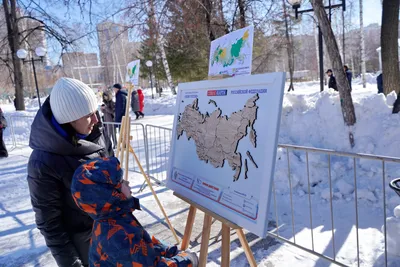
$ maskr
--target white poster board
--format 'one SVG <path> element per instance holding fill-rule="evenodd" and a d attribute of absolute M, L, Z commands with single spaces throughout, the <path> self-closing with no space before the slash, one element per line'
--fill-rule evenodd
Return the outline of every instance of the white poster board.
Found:
<path fill-rule="evenodd" d="M 267 218 L 274 170 L 281 113 L 285 78 L 285 73 L 273 73 L 248 76 L 236 77 L 219 80 L 194 82 L 180 84 L 178 93 L 167 182 L 167 187 L 218 214 L 232 222 L 262 237 L 266 235 L 268 222 Z"/>
<path fill-rule="evenodd" d="M 221 37 L 211 42 L 209 62 L 209 69 L 208 76 L 223 75 L 235 76 L 242 75 L 249 75 L 251 74 L 254 27 L 249 25 L 248 27 L 237 30 Z"/>
<path fill-rule="evenodd" d="M 128 62 L 127 68 L 126 81 L 131 83 L 136 86 L 139 84 L 139 74 L 140 64 L 140 60 L 136 60 L 129 63 Z"/>

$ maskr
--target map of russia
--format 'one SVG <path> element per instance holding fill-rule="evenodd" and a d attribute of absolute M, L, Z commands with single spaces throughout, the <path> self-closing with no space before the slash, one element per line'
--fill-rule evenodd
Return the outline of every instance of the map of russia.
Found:
<path fill-rule="evenodd" d="M 211 164 L 216 168 L 224 167 L 224 162 L 227 161 L 229 165 L 234 172 L 233 181 L 238 181 L 244 164 L 241 153 L 237 151 L 240 140 L 248 135 L 253 147 L 256 147 L 257 134 L 254 125 L 257 118 L 257 113 L 258 107 L 256 103 L 259 98 L 258 93 L 248 99 L 245 104 L 243 109 L 232 113 L 230 116 L 225 115 L 221 117 L 222 111 L 219 107 L 210 114 L 206 113 L 202 114 L 199 110 L 197 97 L 192 104 L 186 106 L 181 116 L 179 116 L 177 124 L 177 137 L 178 141 L 185 131 L 188 140 L 193 139 L 196 146 L 196 152 L 199 159 Z M 247 155 L 253 163 L 255 161 L 247 150 Z M 245 177 L 247 177 L 247 163 L 245 166 Z"/>

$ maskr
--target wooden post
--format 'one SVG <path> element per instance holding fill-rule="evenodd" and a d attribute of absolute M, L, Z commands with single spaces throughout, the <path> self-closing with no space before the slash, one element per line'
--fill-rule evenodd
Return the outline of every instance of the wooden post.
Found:
<path fill-rule="evenodd" d="M 123 139 L 123 134 L 125 125 L 124 121 L 125 123 L 124 116 L 121 121 L 121 123 L 119 135 L 117 146 L 117 150 L 116 157 L 119 158 L 120 156 L 121 147 L 121 143 Z"/>
<path fill-rule="evenodd" d="M 230 229 L 226 224 L 222 223 L 222 238 L 221 257 L 221 267 L 229 267 L 230 265 Z"/>
<path fill-rule="evenodd" d="M 121 129 L 120 135 L 121 137 L 120 150 L 120 154 L 118 158 L 120 159 L 120 162 L 122 168 L 124 164 L 125 148 L 124 146 L 126 142 L 125 141 L 125 134 L 127 126 L 125 115 L 124 117 L 123 115 L 122 122 L 124 126 L 124 129 Z"/>
<path fill-rule="evenodd" d="M 128 180 L 129 166 L 129 159 L 130 141 L 130 132 L 131 128 L 130 126 L 131 120 L 129 116 L 127 118 L 126 132 L 125 137 L 125 150 L 126 154 L 125 163 L 125 180 Z"/>
<path fill-rule="evenodd" d="M 202 235 L 200 252 L 199 263 L 199 267 L 206 267 L 207 261 L 208 251 L 208 247 L 210 235 L 211 230 L 212 218 L 210 215 L 206 214 L 204 216 L 204 221 Z"/>
<path fill-rule="evenodd" d="M 189 211 L 188 218 L 187 218 L 185 230 L 181 246 L 181 250 L 185 250 L 188 249 L 191 236 L 196 214 L 197 209 L 193 206 L 191 204 Z"/>
<path fill-rule="evenodd" d="M 251 267 L 257 267 L 256 261 L 247 241 L 242 228 L 238 229 L 236 229 L 236 231 L 242 246 L 249 263 Z"/>
<path fill-rule="evenodd" d="M 202 206 L 183 196 L 175 192 L 174 193 L 175 196 L 190 204 L 190 208 L 184 235 L 182 243 L 181 250 L 186 250 L 190 241 L 190 238 L 195 217 L 196 210 L 199 209 L 204 212 L 205 216 L 204 219 L 201 243 L 199 262 L 199 267 L 205 267 L 207 262 L 208 249 L 211 227 L 212 222 L 212 218 L 214 218 L 222 223 L 222 236 L 221 259 L 221 266 L 226 267 L 230 266 L 230 230 L 235 229 L 236 231 L 249 263 L 251 267 L 256 267 L 257 265 L 250 247 L 246 239 L 242 228 L 226 219 Z"/>
<path fill-rule="evenodd" d="M 150 180 L 144 170 L 136 154 L 131 146 L 129 146 L 130 151 L 133 155 L 136 162 L 139 167 L 140 170 L 147 183 L 160 209 L 161 210 L 168 225 L 175 238 L 177 243 L 175 244 L 179 244 L 181 242 L 180 241 L 175 231 L 175 230 L 170 222 L 168 217 L 166 213 L 153 188 Z"/>

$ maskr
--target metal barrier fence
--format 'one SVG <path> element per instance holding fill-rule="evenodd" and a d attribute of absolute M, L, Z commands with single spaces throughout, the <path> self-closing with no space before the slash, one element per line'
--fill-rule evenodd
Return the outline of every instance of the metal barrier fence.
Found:
<path fill-rule="evenodd" d="M 130 134 L 132 137 L 130 143 L 134 151 L 138 158 L 140 163 L 144 169 L 144 170 L 148 172 L 147 151 L 146 141 L 145 134 L 144 125 L 140 123 L 131 123 L 131 129 Z M 121 123 L 107 122 L 103 122 L 105 129 L 107 135 L 109 136 L 113 143 L 114 148 L 116 151 L 116 144 L 118 140 L 119 136 L 119 132 Z M 129 165 L 130 167 L 130 171 L 141 172 L 133 156 L 130 156 L 130 161 Z"/>
<path fill-rule="evenodd" d="M 12 115 L 11 118 L 11 129 L 13 137 L 14 143 L 14 147 L 16 148 L 29 145 L 29 139 L 31 130 L 31 126 L 33 122 L 34 118 L 34 116 Z"/>
<path fill-rule="evenodd" d="M 387 241 L 387 229 L 386 224 L 388 204 L 386 200 L 395 198 L 395 193 L 389 189 L 389 183 L 396 175 L 400 166 L 400 158 L 388 157 L 364 154 L 358 154 L 289 145 L 279 145 L 278 150 L 281 156 L 278 160 L 277 166 L 281 165 L 280 171 L 286 175 L 287 180 L 275 178 L 273 184 L 273 198 L 270 205 L 277 227 L 268 234 L 339 266 L 350 266 L 351 262 L 355 262 L 359 266 L 366 262 L 365 256 L 367 248 L 362 245 L 368 237 L 359 233 L 370 226 L 378 229 L 383 225 L 383 233 L 384 253 L 375 266 L 388 266 Z M 349 186 L 345 205 L 335 200 L 342 198 L 341 194 L 332 182 L 343 180 Z M 306 190 L 304 199 L 294 194 L 294 178 L 304 182 L 303 186 Z M 320 194 L 328 201 L 322 204 L 317 200 L 315 188 L 320 185 L 327 185 L 326 190 Z M 287 195 L 280 195 L 275 184 L 284 182 L 289 190 L 290 200 L 287 199 Z M 307 235 L 304 231 L 309 233 L 309 244 L 299 244 L 295 237 L 300 233 Z M 352 250 L 348 243 L 356 243 L 356 254 L 354 258 L 344 257 L 346 251 Z M 299 170 L 299 163 L 305 167 L 303 178 L 295 177 L 291 171 L 295 169 Z M 350 225 L 335 227 L 337 220 L 344 217 L 344 213 L 346 217 L 345 221 Z M 307 215 L 296 213 L 297 208 L 304 205 L 308 207 Z M 314 216 L 325 212 L 323 220 Z M 322 233 L 317 229 L 322 226 L 326 232 Z M 314 177 L 321 172 L 326 174 L 321 177 Z M 278 205 L 282 201 L 290 201 L 285 205 Z M 379 248 L 379 241 L 377 237 L 375 246 Z M 295 221 L 298 216 L 303 217 L 301 221 Z M 309 221 L 309 225 L 304 225 L 305 218 Z M 378 208 L 378 216 L 372 212 Z M 321 245 L 321 239 L 325 239 L 325 243 Z M 330 231 L 330 237 L 325 233 Z M 341 173 L 340 178 L 336 173 Z M 342 240 L 344 235 L 347 240 Z M 371 187 L 376 187 L 372 191 Z M 286 165 L 285 169 L 282 165 Z"/>
<path fill-rule="evenodd" d="M 3 139 L 8 150 L 10 151 L 16 148 L 30 145 L 29 144 L 29 138 L 30 134 L 31 126 L 33 122 L 34 116 L 13 115 L 11 116 L 6 116 L 8 126 L 3 133 Z"/>
<path fill-rule="evenodd" d="M 386 223 L 388 209 L 394 208 L 393 198 L 397 200 L 398 196 L 390 190 L 388 185 L 391 179 L 400 176 L 400 158 L 351 153 L 289 145 L 279 145 L 275 174 L 273 184 L 270 211 L 276 226 L 270 230 L 269 235 L 309 253 L 339 266 L 349 266 L 355 264 L 359 266 L 365 266 L 368 248 L 363 244 L 373 239 L 365 235 L 365 230 L 371 228 L 379 229 L 383 224 L 383 236 L 381 240 L 375 236 L 373 246 L 382 249 L 383 253 L 374 266 L 388 266 L 388 237 Z M 153 125 L 144 125 L 137 123 L 132 123 L 131 130 L 132 139 L 131 144 L 148 175 L 156 182 L 164 185 L 166 181 L 172 129 Z M 30 127 L 30 120 L 21 116 L 12 116 L 10 120 L 11 124 L 6 140 L 17 145 L 28 143 L 22 139 L 26 134 L 13 138 L 12 134 L 18 134 L 20 128 Z M 104 123 L 106 127 L 111 126 L 110 131 L 114 131 L 118 125 L 114 123 Z M 140 171 L 134 161 L 130 166 L 132 171 Z M 354 257 L 346 251 L 356 251 Z M 118 141 L 118 129 L 115 134 Z M 345 180 L 345 184 L 338 184 Z"/>
<path fill-rule="evenodd" d="M 171 137 L 172 139 L 172 129 L 163 127 L 147 124 L 145 128 L 147 148 L 147 160 L 149 168 L 148 173 L 149 177 L 160 184 L 165 186 L 166 182 L 169 156 Z"/>
<path fill-rule="evenodd" d="M 12 120 L 10 116 L 5 116 L 8 125 L 6 129 L 4 130 L 3 131 L 3 140 L 5 144 L 8 151 L 10 151 L 14 149 L 15 148 L 15 144 L 14 135 L 12 131 Z"/>
<path fill-rule="evenodd" d="M 333 263 L 339 266 L 351 266 L 353 261 L 359 266 L 365 262 L 362 241 L 367 237 L 360 235 L 360 224 L 362 231 L 370 226 L 379 229 L 383 225 L 384 233 L 383 238 L 384 248 L 382 257 L 375 266 L 388 266 L 386 221 L 387 217 L 387 199 L 392 199 L 398 197 L 388 187 L 391 178 L 399 176 L 400 158 L 396 158 L 362 154 L 347 153 L 330 150 L 287 145 L 278 145 L 277 165 L 273 184 L 270 210 L 273 215 L 270 219 L 275 221 L 276 227 L 270 231 L 269 235 L 329 262 Z M 166 180 L 168 160 L 172 130 L 167 128 L 151 125 L 146 125 L 146 132 L 149 168 L 149 173 L 164 185 Z M 343 203 L 339 201 L 340 193 L 334 183 L 344 179 L 350 187 L 348 194 L 341 197 L 346 203 L 344 207 L 347 212 L 343 212 Z M 366 226 L 371 218 L 367 217 L 372 207 L 380 207 L 381 214 L 374 221 L 372 225 Z M 345 226 L 335 227 L 342 213 L 350 214 L 346 219 L 350 224 Z M 345 253 L 350 249 L 348 244 L 356 244 L 356 257 L 352 258 Z M 302 183 L 305 190 L 303 196 L 294 194 L 294 189 Z M 304 234 L 309 231 L 308 244 L 295 239 L 300 235 L 304 241 Z M 372 179 L 376 188 L 372 193 L 367 187 Z M 281 183 L 280 188 L 287 188 L 288 192 L 284 194 L 276 187 L 277 183 Z M 326 200 L 322 205 L 319 196 L 323 196 Z M 321 185 L 324 189 L 318 193 L 316 189 Z M 322 233 L 318 230 L 321 226 L 326 230 Z M 295 169 L 303 175 L 291 172 Z M 303 214 L 304 206 L 306 206 L 307 214 Z M 349 242 L 343 241 L 343 235 L 347 238 Z M 321 220 L 320 213 L 326 213 Z M 319 177 L 320 172 L 327 174 Z M 331 232 L 328 238 L 326 232 Z M 341 173 L 340 180 L 337 173 Z M 296 208 L 302 212 L 295 212 Z M 379 246 L 378 239 L 375 246 Z M 372 167 L 373 174 L 369 173 Z M 363 203 L 360 209 L 359 203 Z"/>

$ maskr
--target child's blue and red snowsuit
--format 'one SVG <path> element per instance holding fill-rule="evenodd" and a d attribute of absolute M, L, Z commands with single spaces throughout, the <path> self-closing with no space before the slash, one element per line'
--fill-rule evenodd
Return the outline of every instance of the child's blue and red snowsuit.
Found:
<path fill-rule="evenodd" d="M 118 159 L 114 157 L 90 160 L 80 166 L 75 172 L 71 187 L 71 191 L 74 199 L 77 205 L 94 219 L 89 257 L 90 267 L 116 266 L 119 267 L 146 267 L 151 266 L 164 267 L 191 267 L 192 265 L 188 255 L 184 252 L 178 253 L 176 246 L 172 247 L 168 247 L 159 242 L 156 238 L 150 236 L 139 223 L 132 213 L 136 209 L 140 209 L 139 200 L 133 197 L 128 199 L 121 191 L 122 179 L 123 174 Z"/>

